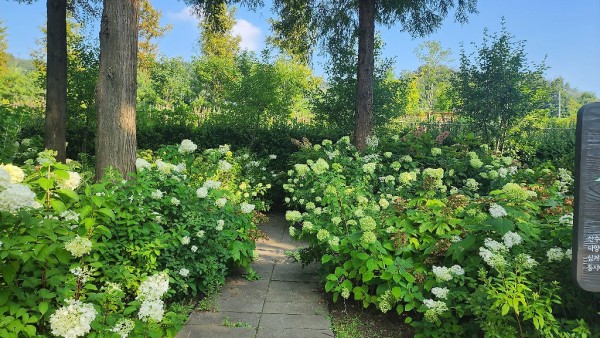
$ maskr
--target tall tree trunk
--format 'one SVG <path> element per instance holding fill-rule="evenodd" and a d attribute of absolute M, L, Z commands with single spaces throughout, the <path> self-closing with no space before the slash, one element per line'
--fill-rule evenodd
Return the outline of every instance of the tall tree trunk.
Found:
<path fill-rule="evenodd" d="M 359 0 L 359 31 L 358 36 L 359 40 L 358 61 L 357 88 L 355 117 L 354 140 L 355 146 L 360 150 L 364 150 L 366 146 L 366 139 L 370 134 L 372 126 L 373 102 L 374 55 L 375 21 L 376 0 Z"/>
<path fill-rule="evenodd" d="M 96 178 L 102 177 L 108 168 L 112 167 L 120 171 L 124 176 L 135 170 L 136 148 L 136 105 L 137 83 L 137 57 L 139 0 L 104 0 L 100 32 L 100 47 L 99 76 L 96 89 L 97 126 L 96 141 Z"/>
<path fill-rule="evenodd" d="M 44 142 L 45 148 L 57 151 L 57 161 L 66 162 L 66 112 L 67 90 L 67 41 L 66 14 L 67 0 L 47 0 L 47 73 L 46 104 L 45 125 Z"/>

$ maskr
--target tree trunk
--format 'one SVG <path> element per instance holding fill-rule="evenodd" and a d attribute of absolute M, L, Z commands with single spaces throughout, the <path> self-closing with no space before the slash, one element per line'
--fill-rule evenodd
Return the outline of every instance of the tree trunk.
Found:
<path fill-rule="evenodd" d="M 354 140 L 355 146 L 360 150 L 364 150 L 366 146 L 366 139 L 370 134 L 372 125 L 373 103 L 374 54 L 375 24 L 375 20 L 376 0 L 359 0 L 359 32 L 358 36 L 359 40 L 358 61 L 357 88 L 355 117 Z"/>
<path fill-rule="evenodd" d="M 104 0 L 100 32 L 100 47 L 99 76 L 96 89 L 97 126 L 96 141 L 96 178 L 102 177 L 108 168 L 112 167 L 120 171 L 123 176 L 135 170 L 136 148 L 136 105 L 137 83 L 137 57 L 139 0 Z"/>
<path fill-rule="evenodd" d="M 46 105 L 45 123 L 44 144 L 45 148 L 57 151 L 57 160 L 61 162 L 66 162 L 66 117 L 67 85 L 67 41 L 66 14 L 67 0 L 47 0 L 47 72 Z"/>

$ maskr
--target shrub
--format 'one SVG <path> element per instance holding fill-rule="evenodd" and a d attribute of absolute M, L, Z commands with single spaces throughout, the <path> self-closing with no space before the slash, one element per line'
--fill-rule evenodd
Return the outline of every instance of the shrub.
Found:
<path fill-rule="evenodd" d="M 461 145 L 443 146 L 429 139 L 420 144 L 417 137 L 409 136 L 374 142 L 363 155 L 357 152 L 346 137 L 335 143 L 327 141 L 308 147 L 292 157 L 298 161 L 288 173 L 289 179 L 284 187 L 289 195 L 286 200 L 292 209 L 285 215 L 295 226 L 290 228 L 291 233 L 310 245 L 299 254 L 304 263 L 319 259 L 326 273 L 325 291 L 332 293 L 334 300 L 351 297 L 367 307 L 374 306 L 383 312 L 394 310 L 408 323 L 413 323 L 421 336 L 449 336 L 481 334 L 498 335 L 514 330 L 515 335 L 567 335 L 570 330 L 575 337 L 589 331 L 588 325 L 598 326 L 597 319 L 589 315 L 598 311 L 593 299 L 578 289 L 564 273 L 569 263 L 571 242 L 569 218 L 572 214 L 572 179 L 568 170 L 524 170 L 516 159 L 492 154 L 485 145 L 473 151 Z"/>
<path fill-rule="evenodd" d="M 260 234 L 256 228 L 257 212 L 266 210 L 269 204 L 261 198 L 268 189 L 268 184 L 263 179 L 261 163 L 266 163 L 247 154 L 236 155 L 224 147 L 199 153 L 190 141 L 181 145 L 164 147 L 155 152 L 146 152 L 137 162 L 138 171 L 125 181 L 112 171 L 97 183 L 90 182 L 91 172 L 77 173 L 79 163 L 57 164 L 51 151 L 39 153 L 35 163 L 31 159 L 21 168 L 10 165 L 0 166 L 0 269 L 2 276 L 0 283 L 0 335 L 4 337 L 52 334 L 62 336 L 80 336 L 89 333 L 100 336 L 150 336 L 155 337 L 174 336 L 187 318 L 173 303 L 196 295 L 214 292 L 223 282 L 228 268 L 238 266 L 247 268 L 251 278 L 253 273 L 249 265 L 253 258 L 254 241 Z M 249 163 L 259 163 L 259 169 Z"/>

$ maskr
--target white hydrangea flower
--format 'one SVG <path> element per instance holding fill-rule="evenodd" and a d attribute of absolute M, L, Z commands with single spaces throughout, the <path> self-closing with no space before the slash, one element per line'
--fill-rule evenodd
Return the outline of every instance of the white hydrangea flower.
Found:
<path fill-rule="evenodd" d="M 184 245 L 188 245 L 190 242 L 190 238 L 189 236 L 185 236 L 181 239 L 181 243 Z"/>
<path fill-rule="evenodd" d="M 219 171 L 220 170 L 224 172 L 227 172 L 231 170 L 233 166 L 233 165 L 228 162 L 225 160 L 220 160 L 218 164 Z"/>
<path fill-rule="evenodd" d="M 204 186 L 202 187 L 201 187 L 196 190 L 196 194 L 198 198 L 206 198 L 208 195 L 208 189 Z"/>
<path fill-rule="evenodd" d="M 207 188 L 208 189 L 217 189 L 221 187 L 222 183 L 223 182 L 218 181 L 210 180 L 205 181 L 205 182 L 203 186 Z"/>
<path fill-rule="evenodd" d="M 452 275 L 447 267 L 432 266 L 432 271 L 436 277 L 437 282 L 442 282 L 449 281 L 452 279 Z"/>
<path fill-rule="evenodd" d="M 431 291 L 437 298 L 442 299 L 446 299 L 449 292 L 449 289 L 445 287 L 435 287 L 431 289 Z"/>
<path fill-rule="evenodd" d="M 188 139 L 184 139 L 181 143 L 178 150 L 181 154 L 187 154 L 192 153 L 197 149 L 197 145 L 192 142 L 192 141 Z"/>
<path fill-rule="evenodd" d="M 573 226 L 573 213 L 567 213 L 559 218 L 559 224 L 566 226 Z"/>
<path fill-rule="evenodd" d="M 495 252 L 506 252 L 508 251 L 506 246 L 505 245 L 490 238 L 486 238 L 484 241 L 484 246 Z"/>
<path fill-rule="evenodd" d="M 277 155 L 273 154 L 270 154 L 269 157 L 272 161 L 273 160 L 277 159 Z"/>
<path fill-rule="evenodd" d="M 198 247 L 196 245 L 192 245 L 190 249 L 191 251 L 195 253 L 196 251 L 197 253 Z"/>
<path fill-rule="evenodd" d="M 199 238 L 203 238 L 205 235 L 205 231 L 203 230 L 199 230 L 196 234 L 197 237 Z"/>
<path fill-rule="evenodd" d="M 92 304 L 83 303 L 79 300 L 69 299 L 64 301 L 68 304 L 58 309 L 51 315 L 49 320 L 51 329 L 53 335 L 68 338 L 83 336 L 90 332 L 91 328 L 91 324 L 96 317 L 97 313 Z"/>
<path fill-rule="evenodd" d="M 163 318 L 164 314 L 164 304 L 162 300 L 158 299 L 147 299 L 142 302 L 138 315 L 139 319 L 147 323 L 150 319 L 156 322 L 161 322 Z"/>
<path fill-rule="evenodd" d="M 124 318 L 120 320 L 115 324 L 115 325 L 110 331 L 117 333 L 121 338 L 125 338 L 129 336 L 130 332 L 132 331 L 135 326 L 135 322 L 133 320 Z"/>
<path fill-rule="evenodd" d="M 490 206 L 489 212 L 490 214 L 493 218 L 500 218 L 508 215 L 506 211 L 501 205 L 494 203 Z"/>
<path fill-rule="evenodd" d="M 215 205 L 220 208 L 222 208 L 226 205 L 227 201 L 227 198 L 223 197 L 221 198 L 220 198 L 215 201 Z"/>
<path fill-rule="evenodd" d="M 503 236 L 503 240 L 506 247 L 510 248 L 521 243 L 522 239 L 520 235 L 514 232 L 509 231 Z"/>
<path fill-rule="evenodd" d="M 294 210 L 292 211 L 286 211 L 286 213 L 285 217 L 287 221 L 294 222 L 302 220 L 302 214 L 298 211 Z"/>
<path fill-rule="evenodd" d="M 135 164 L 137 171 L 142 171 L 146 169 L 150 169 L 151 168 L 151 164 L 149 162 L 142 158 L 137 158 Z"/>
<path fill-rule="evenodd" d="M 294 237 L 296 233 L 296 229 L 292 226 L 290 226 L 288 230 L 289 230 L 289 233 L 291 237 Z"/>
<path fill-rule="evenodd" d="M 67 173 L 69 174 L 69 178 L 65 180 L 60 180 L 57 182 L 59 187 L 65 189 L 75 190 L 80 184 L 81 180 L 81 176 L 76 172 L 68 171 Z"/>
<path fill-rule="evenodd" d="M 9 173 L 1 166 L 0 167 L 0 188 L 5 188 L 11 185 L 11 177 Z"/>
<path fill-rule="evenodd" d="M 186 277 L 188 276 L 190 271 L 189 270 L 185 268 L 181 268 L 179 271 L 179 275 L 183 276 L 181 277 Z"/>
<path fill-rule="evenodd" d="M 9 184 L 6 189 L 0 192 L 0 210 L 6 211 L 14 213 L 23 208 L 34 208 L 38 205 L 35 201 L 35 195 L 28 186 L 21 184 Z"/>
<path fill-rule="evenodd" d="M 158 190 L 153 191 L 151 194 L 151 198 L 156 199 L 161 199 L 163 196 L 163 192 L 157 189 Z"/>
<path fill-rule="evenodd" d="M 81 257 L 86 254 L 90 252 L 92 248 L 92 242 L 86 237 L 80 237 L 78 234 L 75 238 L 65 243 L 65 249 L 71 253 L 75 257 Z"/>
<path fill-rule="evenodd" d="M 172 197 L 170 201 L 172 205 L 177 206 L 181 205 L 180 204 L 180 200 L 175 197 Z"/>
<path fill-rule="evenodd" d="M 473 191 L 477 191 L 479 188 L 479 183 L 474 179 L 470 178 L 466 180 L 466 186 L 469 190 Z"/>
<path fill-rule="evenodd" d="M 449 270 L 452 275 L 457 276 L 464 275 L 464 269 L 459 265 L 453 265 Z"/>
<path fill-rule="evenodd" d="M 20 168 L 11 164 L 7 164 L 5 165 L 0 165 L 0 169 L 2 169 L 8 173 L 10 177 L 10 183 L 20 183 L 24 181 L 25 175 L 24 171 Z M 2 183 L 0 183 L 0 186 L 2 186 Z"/>
<path fill-rule="evenodd" d="M 169 276 L 164 272 L 162 272 L 148 277 L 147 279 L 142 282 L 138 288 L 138 296 L 135 298 L 143 301 L 148 300 L 158 300 L 168 291 L 169 287 Z"/>
<path fill-rule="evenodd" d="M 255 208 L 255 206 L 256 205 L 243 202 L 240 206 L 242 213 L 251 213 Z"/>
<path fill-rule="evenodd" d="M 372 163 L 365 163 L 362 167 L 363 172 L 367 173 L 368 174 L 372 174 L 375 172 L 377 165 L 377 163 L 370 162 Z"/>
<path fill-rule="evenodd" d="M 549 262 L 554 262 L 561 261 L 565 258 L 565 254 L 563 252 L 561 248 L 555 247 L 550 249 L 549 249 L 546 254 L 547 257 Z"/>

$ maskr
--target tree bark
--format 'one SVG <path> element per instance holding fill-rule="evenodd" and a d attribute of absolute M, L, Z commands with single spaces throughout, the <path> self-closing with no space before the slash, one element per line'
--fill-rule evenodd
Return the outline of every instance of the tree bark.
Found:
<path fill-rule="evenodd" d="M 57 160 L 61 162 L 66 162 L 66 123 L 67 79 L 67 39 L 66 16 L 67 0 L 47 0 L 47 75 L 45 124 L 44 143 L 45 148 L 57 151 Z"/>
<path fill-rule="evenodd" d="M 101 178 L 108 168 L 112 167 L 120 171 L 124 177 L 135 170 L 136 148 L 136 106 L 137 84 L 137 57 L 139 0 L 104 0 L 100 32 L 100 49 L 99 76 L 96 89 L 97 126 L 96 141 L 96 177 Z"/>
<path fill-rule="evenodd" d="M 357 88 L 355 118 L 354 139 L 354 145 L 361 151 L 365 149 L 366 145 L 366 139 L 370 135 L 372 126 L 373 102 L 374 53 L 375 23 L 376 0 L 359 0 L 359 27 L 358 37 L 359 41 L 358 60 Z"/>

